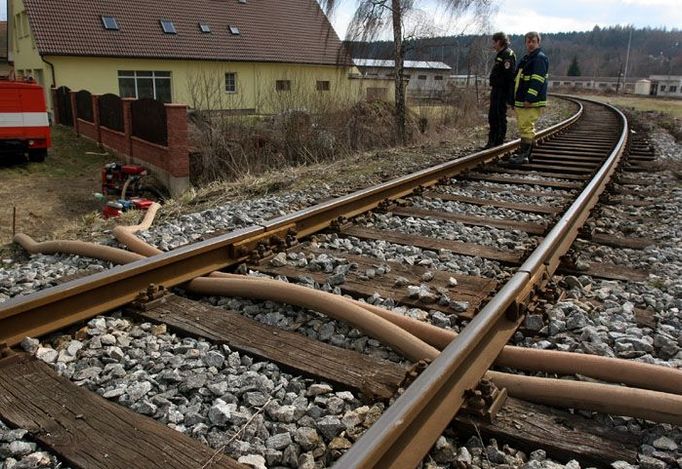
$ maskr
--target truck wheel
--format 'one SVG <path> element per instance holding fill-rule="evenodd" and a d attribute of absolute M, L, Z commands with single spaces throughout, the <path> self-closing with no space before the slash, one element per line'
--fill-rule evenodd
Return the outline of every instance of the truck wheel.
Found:
<path fill-rule="evenodd" d="M 45 159 L 47 155 L 47 149 L 37 149 L 35 150 L 30 150 L 28 153 L 29 161 L 34 162 L 43 162 Z"/>

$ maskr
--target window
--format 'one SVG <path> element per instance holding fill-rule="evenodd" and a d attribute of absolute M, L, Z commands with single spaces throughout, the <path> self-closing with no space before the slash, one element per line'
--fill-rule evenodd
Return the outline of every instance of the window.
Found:
<path fill-rule="evenodd" d="M 276 83 L 276 91 L 290 91 L 291 87 L 291 81 L 289 80 L 277 80 Z"/>
<path fill-rule="evenodd" d="M 418 80 L 427 80 L 427 75 L 418 75 Z"/>
<path fill-rule="evenodd" d="M 411 77 L 411 75 L 409 74 L 403 74 L 403 79 L 405 80 L 409 80 Z"/>
<path fill-rule="evenodd" d="M 171 73 L 160 71 L 118 71 L 119 87 L 119 94 L 121 97 L 140 98 L 153 98 L 164 103 L 169 103 L 172 101 L 171 82 Z"/>
<path fill-rule="evenodd" d="M 119 26 L 118 26 L 116 18 L 111 16 L 102 16 L 101 19 L 105 29 L 110 30 L 119 30 Z"/>
<path fill-rule="evenodd" d="M 229 73 L 225 73 L 225 91 L 228 93 L 236 93 L 237 91 L 237 86 L 236 73 L 231 72 Z"/>
<path fill-rule="evenodd" d="M 162 27 L 163 32 L 167 34 L 175 34 L 177 33 L 175 28 L 173 22 L 169 20 L 160 20 L 160 23 Z"/>
<path fill-rule="evenodd" d="M 439 75 L 435 75 L 437 76 L 434 76 L 434 80 L 438 81 L 442 81 L 443 80 L 443 76 Z"/>
<path fill-rule="evenodd" d="M 669 92 L 673 93 L 677 92 L 677 86 L 670 86 L 669 88 Z"/>
<path fill-rule="evenodd" d="M 210 26 L 206 23 L 199 23 L 199 26 L 202 33 L 211 33 L 211 31 Z"/>
<path fill-rule="evenodd" d="M 316 84 L 316 89 L 319 91 L 329 91 L 330 89 L 330 81 L 317 81 Z"/>
<path fill-rule="evenodd" d="M 232 35 L 240 35 L 240 32 L 237 26 L 231 25 L 229 25 L 229 30 Z"/>
<path fill-rule="evenodd" d="M 661 85 L 660 87 L 660 91 L 666 91 L 666 85 Z"/>

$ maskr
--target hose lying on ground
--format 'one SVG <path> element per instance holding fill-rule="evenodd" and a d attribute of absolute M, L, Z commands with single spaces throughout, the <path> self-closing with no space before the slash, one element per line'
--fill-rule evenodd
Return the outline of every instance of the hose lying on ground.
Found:
<path fill-rule="evenodd" d="M 216 294 L 265 299 L 290 303 L 323 312 L 331 305 L 341 311 L 339 319 L 349 318 L 355 327 L 377 338 L 386 345 L 403 352 L 413 361 L 435 358 L 438 353 L 436 349 L 427 345 L 409 332 L 384 319 L 390 317 L 420 333 L 435 332 L 421 323 L 418 328 L 412 320 L 380 308 L 352 301 L 340 296 L 300 286 L 268 279 L 242 277 L 238 279 L 234 274 L 212 273 L 216 278 L 197 278 L 187 283 L 188 290 L 203 294 Z M 606 413 L 638 417 L 675 424 L 682 424 L 682 397 L 667 393 L 609 385 L 515 375 L 489 371 L 486 376 L 494 381 L 498 386 L 507 388 L 510 395 L 531 401 L 566 407 L 594 410 Z M 15 241 L 30 248 L 30 252 L 40 252 L 41 246 L 53 254 L 57 248 L 64 247 L 70 253 L 111 260 L 115 258 L 125 263 L 143 258 L 138 254 L 89 243 L 55 241 L 44 243 L 36 243 L 27 235 L 17 235 Z M 133 234 L 135 227 L 120 227 L 119 234 Z M 439 332 L 431 340 L 445 342 L 447 336 Z M 573 361 L 584 355 L 568 354 Z M 522 349 L 524 355 L 530 349 Z M 398 321 L 397 317 L 409 320 Z M 663 367 L 654 367 L 660 372 Z M 147 245 L 150 250 L 159 251 Z M 296 296 L 296 302 L 290 299 Z M 629 365 L 633 362 L 624 362 Z"/>
<path fill-rule="evenodd" d="M 585 354 L 511 346 L 506 345 L 496 360 L 496 365 L 527 371 L 553 373 L 561 375 L 574 375 L 578 374 L 605 381 L 624 384 L 641 388 L 677 394 L 682 394 L 682 371 L 677 369 L 628 360 Z M 443 329 L 394 312 L 389 310 L 352 299 L 345 299 L 397 325 L 428 344 L 440 350 L 444 349 L 457 335 L 454 331 Z M 143 223 L 133 227 L 117 227 L 114 231 L 117 240 L 139 254 L 148 255 L 158 254 L 163 252 L 133 235 Z M 247 279 L 274 285 L 282 282 L 261 277 L 253 277 L 219 272 L 215 272 L 209 275 L 215 278 Z M 152 222 L 145 217 L 148 227 Z"/>
<path fill-rule="evenodd" d="M 614 383 L 620 383 L 641 388 L 677 394 L 682 394 L 682 370 L 633 361 L 583 354 L 557 351 L 539 350 L 507 345 L 496 359 L 496 365 L 528 371 L 538 371 L 563 375 L 579 374 Z M 47 254 L 62 253 L 73 254 L 96 258 L 120 264 L 130 263 L 145 257 L 123 250 L 80 241 L 50 241 L 37 243 L 25 234 L 17 234 L 14 240 L 32 254 L 41 253 Z M 395 324 L 427 343 L 439 349 L 445 348 L 456 336 L 455 332 L 440 328 L 358 300 L 346 300 Z M 210 273 L 211 278 L 229 278 L 269 283 L 285 284 L 275 280 L 219 272 Z M 160 251 L 137 238 L 132 236 L 151 250 Z M 118 233 L 131 233 L 131 229 L 122 229 Z M 128 245 L 128 237 L 123 237 L 120 241 Z"/>

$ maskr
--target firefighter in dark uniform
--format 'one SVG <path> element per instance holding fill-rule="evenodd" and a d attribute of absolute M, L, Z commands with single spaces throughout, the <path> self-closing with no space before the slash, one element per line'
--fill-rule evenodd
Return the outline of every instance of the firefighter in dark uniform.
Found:
<path fill-rule="evenodd" d="M 507 121 L 506 114 L 508 105 L 513 105 L 514 79 L 516 60 L 515 54 L 509 47 L 509 40 L 506 34 L 502 32 L 498 32 L 492 35 L 493 47 L 497 53 L 493 67 L 489 78 L 491 89 L 488 119 L 490 127 L 488 141 L 485 148 L 489 148 L 500 145 L 504 142 L 507 129 Z"/>

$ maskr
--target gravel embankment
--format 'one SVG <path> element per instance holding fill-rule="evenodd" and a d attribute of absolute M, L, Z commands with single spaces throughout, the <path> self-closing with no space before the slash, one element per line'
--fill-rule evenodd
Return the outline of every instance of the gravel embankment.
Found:
<path fill-rule="evenodd" d="M 383 404 L 363 403 L 358 395 L 281 371 L 277 366 L 208 342 L 171 334 L 162 326 L 135 322 L 116 314 L 94 319 L 75 336 L 46 338 L 41 344 L 26 340 L 24 345 L 77 384 L 181 431 L 256 467 L 322 467 L 330 465 L 384 410 Z M 682 286 L 679 275 L 682 262 L 680 227 L 680 183 L 666 173 L 655 174 L 648 189 L 668 189 L 655 202 L 663 208 L 659 220 L 633 232 L 658 240 L 656 246 L 643 251 L 616 249 L 582 243 L 576 248 L 578 259 L 619 263 L 655 272 L 645 284 L 601 281 L 584 276 L 563 278 L 568 291 L 566 299 L 527 321 L 525 332 L 514 336 L 518 345 L 593 353 L 682 367 Z M 388 261 L 505 281 L 512 271 L 496 262 L 377 241 L 364 241 L 327 233 L 316 237 L 317 246 L 335 250 L 339 255 L 307 257 L 293 253 L 276 261 L 327 273 L 328 281 L 320 286 L 304 275 L 296 281 L 335 293 L 351 267 L 344 254 L 363 254 L 377 259 L 373 275 L 385 275 Z M 338 190 L 331 188 L 268 196 L 183 216 L 158 225 L 140 236 L 164 250 L 174 249 L 209 233 L 243 227 L 302 208 Z M 211 297 L 205 301 L 233 310 L 267 324 L 298 332 L 334 345 L 398 362 L 403 358 L 352 327 L 299 308 L 267 302 Z M 424 462 L 424 467 L 489 467 L 497 465 L 530 468 L 579 468 L 577 461 L 559 465 L 539 450 L 528 454 L 492 440 L 460 439 L 445 432 Z M 389 214 L 375 214 L 364 218 L 367 225 L 429 236 L 500 246 L 500 239 L 507 250 L 533 247 L 536 239 L 523 233 L 467 226 L 458 223 L 396 217 Z M 83 270 L 108 268 L 107 264 L 71 256 L 38 256 L 25 261 L 5 261 L 0 274 L 0 301 L 52 285 L 57 278 Z M 682 431 L 669 425 L 654 425 L 634 419 L 584 414 L 642 436 L 641 468 L 682 467 Z M 417 206 L 456 213 L 540 222 L 545 218 L 522 212 L 451 202 L 434 205 L 426 199 L 415 198 Z M 538 199 L 514 194 L 514 187 L 502 184 L 454 181 L 443 191 L 475 197 L 489 197 L 482 187 L 506 189 L 492 197 L 518 203 L 539 203 Z M 394 308 L 401 313 L 459 331 L 460 325 L 453 315 L 413 308 Z M 608 223 L 595 222 L 594 226 L 619 235 L 633 233 L 632 217 L 621 218 L 618 206 L 608 206 Z M 661 157 L 678 158 L 682 149 L 657 132 L 652 137 Z M 556 193 L 541 200 L 544 205 L 556 205 L 570 192 L 526 185 L 524 189 Z M 648 308 L 653 312 L 655 328 L 639 323 L 634 308 Z M 5 459 L 3 467 L 13 467 L 5 446 L 8 432 L 0 425 L 0 455 Z M 375 295 L 366 301 L 393 308 L 393 303 Z M 417 296 L 429 288 L 427 279 L 420 285 L 404 285 L 406 289 L 418 287 Z M 49 465 L 36 467 L 62 467 L 48 453 Z M 628 465 L 619 462 L 617 469 L 628 469 Z M 465 305 L 451 304 L 454 311 Z M 31 446 L 32 455 L 41 449 Z"/>

